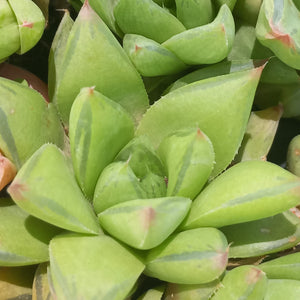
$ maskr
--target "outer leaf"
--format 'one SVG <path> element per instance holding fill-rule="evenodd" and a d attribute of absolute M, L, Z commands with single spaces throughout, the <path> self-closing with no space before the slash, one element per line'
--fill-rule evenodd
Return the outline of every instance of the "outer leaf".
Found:
<path fill-rule="evenodd" d="M 289 144 L 288 149 L 287 157 L 287 161 L 288 169 L 294 174 L 300 177 L 300 135 L 298 135 L 294 137 Z"/>
<path fill-rule="evenodd" d="M 55 146 L 50 144 L 46 144 L 39 149 L 23 166 L 8 189 L 9 193 L 17 204 L 23 209 L 29 213 L 45 221 L 60 227 L 73 231 L 99 235 L 100 229 L 91 206 L 82 194 L 75 180 L 73 172 L 64 154 Z"/>
<path fill-rule="evenodd" d="M 98 215 L 102 227 L 113 236 L 135 248 L 142 249 L 148 249 L 156 247 L 164 241 L 178 226 L 182 221 L 188 212 L 191 204 L 191 200 L 186 198 L 178 197 L 165 197 L 167 198 L 140 199 L 128 201 L 114 206 L 104 211 Z"/>
<path fill-rule="evenodd" d="M 276 55 L 280 59 L 285 63 L 293 68 L 300 69 L 300 13 L 296 7 L 292 0 L 264 0 L 260 10 L 256 28 L 256 33 L 257 37 L 262 44 L 272 50 Z"/>
<path fill-rule="evenodd" d="M 276 106 L 260 111 L 256 111 L 251 113 L 248 124 L 247 128 L 242 144 L 236 157 L 235 162 L 250 160 L 266 160 L 268 154 L 273 142 L 283 110 L 281 106 Z"/>
<path fill-rule="evenodd" d="M 186 64 L 210 64 L 218 62 L 225 59 L 231 49 L 234 40 L 235 28 L 234 21 L 231 12 L 225 4 L 219 11 L 218 15 L 212 23 L 188 30 L 178 34 L 165 41 L 162 45 L 171 51 Z"/>
<path fill-rule="evenodd" d="M 18 266 L 35 264 L 49 260 L 48 253 L 48 244 L 50 241 L 59 231 L 58 229 L 29 215 L 14 204 L 10 199 L 6 198 L 7 199 L 0 199 L 0 216 L 1 220 L 0 227 L 0 237 L 1 241 L 0 250 L 0 266 Z"/>
<path fill-rule="evenodd" d="M 298 177 L 276 165 L 268 162 L 260 161 L 247 161 L 238 164 L 229 169 L 212 182 L 196 199 L 192 205 L 191 211 L 186 221 L 185 228 L 192 228 L 204 226 L 211 226 L 218 227 L 255 220 L 271 216 L 277 214 L 297 205 L 300 203 L 300 181 Z"/>
<path fill-rule="evenodd" d="M 232 160 L 242 140 L 246 127 L 250 112 L 255 91 L 262 69 L 259 68 L 199 81 L 176 90 L 163 97 L 151 107 L 143 117 L 137 130 L 137 135 L 147 135 L 156 148 L 164 137 L 179 129 L 190 127 L 198 127 L 205 132 L 212 142 L 215 152 L 215 158 L 216 164 L 212 173 L 212 177 L 218 175 Z"/>
<path fill-rule="evenodd" d="M 141 75 L 146 76 L 157 76 L 174 74 L 184 70 L 187 66 L 170 51 L 156 42 L 152 40 L 139 35 L 130 34 L 126 34 L 123 40 L 123 46 L 125 51 Z"/>
<path fill-rule="evenodd" d="M 19 53 L 22 54 L 26 52 L 32 48 L 40 39 L 44 31 L 45 23 L 45 19 L 42 12 L 39 8 L 33 1 L 29 0 L 8 0 L 9 3 L 15 15 L 18 24 L 20 39 L 20 48 Z"/>
<path fill-rule="evenodd" d="M 100 174 L 105 167 L 110 163 L 121 149 L 127 144 L 134 134 L 134 124 L 129 114 L 118 104 L 91 88 L 83 88 L 75 100 L 71 108 L 69 134 L 72 160 L 76 177 L 79 184 L 84 193 L 91 199 L 93 196 L 95 187 Z"/>
<path fill-rule="evenodd" d="M 289 279 L 300 280 L 300 252 L 299 252 L 287 255 L 268 261 L 259 265 L 258 267 L 267 274 L 267 277 L 271 279 Z"/>
<path fill-rule="evenodd" d="M 166 10 L 161 7 L 151 0 L 119 0 L 114 10 L 114 15 L 119 26 L 124 33 L 130 33 L 142 35 L 155 41 L 161 43 L 165 41 L 174 35 L 179 33 L 185 31 L 185 27 L 179 20 Z"/>
<path fill-rule="evenodd" d="M 210 139 L 199 129 L 193 129 L 186 129 L 178 131 L 164 139 L 160 145 L 158 151 L 162 160 L 168 171 L 168 179 L 167 196 L 182 196 L 194 199 L 203 187 L 210 175 L 212 171 L 214 163 L 214 151 Z"/>
<path fill-rule="evenodd" d="M 268 280 L 268 285 L 266 294 L 264 300 L 281 300 L 279 299 L 292 300 L 296 299 L 299 297 L 300 289 L 300 281 L 298 280 L 276 279 L 272 279 Z"/>
<path fill-rule="evenodd" d="M 56 298 L 61 300 L 78 299 L 100 299 L 121 300 L 125 299 L 130 290 L 145 267 L 140 261 L 127 250 L 108 236 L 98 236 L 64 235 L 57 237 L 50 242 L 50 269 Z"/>
<path fill-rule="evenodd" d="M 219 277 L 224 271 L 226 267 L 228 251 L 226 238 L 220 231 L 214 228 L 201 228 L 190 230 L 171 235 L 166 241 L 159 246 L 149 251 L 146 265 L 145 274 L 149 276 L 158 278 L 162 280 L 174 283 L 189 284 L 198 284 L 210 282 Z"/>
<path fill-rule="evenodd" d="M 134 119 L 138 120 L 145 110 L 148 105 L 147 95 L 140 77 L 138 73 L 132 65 L 119 43 L 100 18 L 92 9 L 87 2 L 85 2 L 73 26 L 64 49 L 61 67 L 56 67 L 56 78 L 55 89 L 53 100 L 57 105 L 64 123 L 68 123 L 69 115 L 72 103 L 82 87 L 95 86 L 97 91 L 117 102 L 133 115 Z M 77 70 L 80 63 L 80 71 Z"/>
<path fill-rule="evenodd" d="M 41 95 L 32 89 L 16 82 L 0 77 L 0 93 L 2 96 L 0 99 L 0 148 L 2 153 L 13 162 L 15 166 L 19 169 L 24 162 L 41 146 L 45 143 L 50 142 L 56 143 L 59 147 L 63 147 L 64 137 L 63 129 L 60 123 L 55 107 L 51 104 L 47 104 Z"/>
<path fill-rule="evenodd" d="M 267 289 L 267 278 L 263 272 L 259 269 L 253 266 L 242 266 L 236 268 L 232 270 L 227 273 L 222 281 L 222 285 L 215 295 L 210 299 L 215 300 L 234 300 L 238 299 L 257 300 L 263 300 Z"/>
<path fill-rule="evenodd" d="M 235 258 L 260 256 L 288 249 L 296 245 L 300 242 L 300 221 L 292 212 L 285 212 L 271 217 L 250 222 L 223 227 L 220 229 L 225 235 L 229 243 L 233 243 L 229 251 L 229 257 Z"/>

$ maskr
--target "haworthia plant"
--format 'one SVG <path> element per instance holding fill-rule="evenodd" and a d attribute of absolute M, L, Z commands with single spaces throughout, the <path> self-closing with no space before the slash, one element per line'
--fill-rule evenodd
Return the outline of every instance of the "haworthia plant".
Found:
<path fill-rule="evenodd" d="M 93 86 L 89 88 L 83 88 L 73 103 L 70 114 L 69 134 L 71 153 L 75 174 L 78 182 L 85 195 L 92 199 L 98 178 L 103 169 L 110 163 L 121 149 L 132 139 L 134 132 L 134 124 L 132 119 L 128 113 L 121 106 L 95 90 Z"/>
<path fill-rule="evenodd" d="M 213 178 L 227 167 L 234 157 L 242 140 L 247 124 L 256 88 L 262 71 L 262 67 L 257 68 L 202 80 L 190 84 L 171 92 L 163 97 L 150 108 L 143 117 L 137 130 L 137 135 L 146 135 L 151 141 L 156 148 L 166 136 L 177 130 L 187 127 L 193 128 L 198 127 L 208 136 L 212 143 L 215 153 L 215 159 L 216 163 L 212 175 Z"/>
<path fill-rule="evenodd" d="M 114 36 L 103 22 L 86 1 L 82 7 L 78 16 L 70 31 L 70 21 L 67 22 L 66 31 L 58 31 L 59 36 L 54 45 L 52 50 L 54 53 L 51 63 L 55 65 L 49 69 L 56 74 L 51 74 L 49 84 L 50 90 L 54 91 L 53 96 L 53 100 L 57 106 L 63 121 L 67 126 L 69 119 L 69 114 L 73 102 L 82 87 L 95 86 L 96 90 L 120 104 L 138 121 L 148 106 L 148 98 L 141 79 L 122 48 Z M 77 66 L 80 61 L 81 69 L 79 73 Z"/>
<path fill-rule="evenodd" d="M 256 267 L 248 265 L 244 265 L 236 268 L 228 272 L 225 276 L 220 287 L 215 294 L 211 299 L 214 300 L 234 300 L 238 299 L 257 300 L 263 300 L 265 296 L 267 288 L 267 278 L 264 272 Z"/>
<path fill-rule="evenodd" d="M 292 0 L 264 0 L 260 9 L 260 10 L 256 27 L 256 33 L 257 37 L 262 44 L 272 50 L 276 55 L 280 59 L 285 63 L 293 68 L 300 69 L 300 15 L 299 11 Z"/>
<path fill-rule="evenodd" d="M 158 152 L 163 162 L 167 169 L 168 173 L 167 177 L 168 181 L 167 194 L 169 196 L 182 196 L 194 199 L 201 190 L 208 179 L 212 171 L 214 163 L 214 151 L 210 139 L 198 128 L 189 128 L 174 132 L 172 135 L 166 137 L 159 146 Z"/>
<path fill-rule="evenodd" d="M 263 218 L 277 214 L 297 205 L 300 203 L 300 181 L 298 177 L 276 165 L 269 162 L 261 161 L 246 161 L 237 164 L 226 171 L 217 178 L 199 194 L 193 203 L 190 213 L 185 222 L 184 228 L 191 228 L 213 226 L 217 227 L 255 220 Z"/>
<path fill-rule="evenodd" d="M 214 228 L 199 228 L 178 233 L 172 235 L 159 246 L 149 251 L 147 256 L 145 274 L 166 281 L 173 283 L 188 284 L 198 284 L 211 282 L 219 277 L 225 270 L 227 264 L 228 252 L 228 245 L 225 236 L 218 230 Z"/>
<path fill-rule="evenodd" d="M 138 199 L 125 202 L 111 207 L 104 211 L 98 215 L 102 228 L 118 239 L 135 248 L 142 249 L 148 249 L 156 247 L 164 241 L 178 226 L 187 214 L 191 204 L 191 199 L 180 197 L 163 197 L 165 198 L 143 199 Z"/>
<path fill-rule="evenodd" d="M 103 235 L 99 236 L 86 236 L 77 234 L 65 234 L 67 235 L 58 236 L 53 239 L 50 244 L 50 272 L 54 290 L 54 298 L 64 300 L 75 299 L 73 300 L 88 299 L 102 299 L 123 300 L 131 290 L 144 268 L 144 264 L 129 251 L 111 238 Z"/>
<path fill-rule="evenodd" d="M 99 234 L 100 230 L 96 217 L 90 204 L 85 198 L 76 182 L 70 163 L 65 155 L 54 145 L 50 144 L 46 144 L 36 151 L 30 159 L 23 166 L 8 189 L 8 192 L 16 203 L 23 209 L 32 215 L 59 227 L 73 231 L 92 234 Z"/>

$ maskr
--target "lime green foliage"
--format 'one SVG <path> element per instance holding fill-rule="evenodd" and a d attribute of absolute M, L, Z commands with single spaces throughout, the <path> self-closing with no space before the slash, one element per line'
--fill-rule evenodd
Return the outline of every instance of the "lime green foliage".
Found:
<path fill-rule="evenodd" d="M 227 264 L 228 246 L 225 236 L 218 230 L 214 228 L 200 228 L 182 232 L 171 236 L 159 246 L 150 250 L 147 256 L 147 260 L 145 274 L 166 281 L 173 283 L 192 284 L 208 283 L 218 278 L 224 271 Z"/>
<path fill-rule="evenodd" d="M 290 141 L 288 149 L 287 158 L 287 163 L 289 171 L 298 176 L 300 176 L 300 135 L 297 135 Z"/>
<path fill-rule="evenodd" d="M 264 0 L 260 9 L 259 15 L 256 27 L 256 33 L 257 37 L 262 44 L 272 50 L 278 58 L 288 65 L 296 69 L 300 69 L 300 13 L 299 11 L 291 0 Z"/>
<path fill-rule="evenodd" d="M 235 258 L 260 256 L 289 249 L 296 245 L 300 242 L 300 220 L 292 213 L 288 211 L 271 217 L 250 222 L 243 223 L 220 228 L 220 229 L 225 235 L 229 243 L 232 243 L 229 252 L 229 257 Z"/>
<path fill-rule="evenodd" d="M 31 216 L 22 210 L 9 199 L 7 198 L 0 198 L 0 216 L 1 220 L 0 227 L 0 237 L 1 241 L 0 248 L 0 266 L 14 266 L 31 265 L 46 261 L 49 259 L 48 252 L 48 244 L 53 237 L 58 234 L 60 230 L 46 223 Z"/>
<path fill-rule="evenodd" d="M 235 158 L 235 162 L 250 160 L 266 160 L 268 154 L 273 142 L 283 110 L 281 106 L 277 106 L 275 107 L 271 107 L 267 109 L 259 111 L 255 111 L 251 113 L 246 131 L 244 137 L 242 144 L 236 157 Z"/>
<path fill-rule="evenodd" d="M 53 239 L 50 244 L 50 267 L 51 277 L 53 284 L 55 298 L 63 300 L 98 299 L 124 300 L 130 291 L 137 279 L 144 269 L 144 265 L 132 254 L 125 248 L 108 236 L 87 236 L 71 234 L 58 236 Z"/>
<path fill-rule="evenodd" d="M 234 157 L 242 140 L 247 124 L 251 109 L 252 103 L 262 68 L 258 68 L 203 80 L 187 85 L 168 94 L 163 97 L 148 110 L 141 121 L 137 130 L 137 135 L 147 135 L 156 148 L 163 139 L 174 131 L 189 127 L 192 128 L 199 127 L 210 139 L 214 147 L 216 164 L 212 173 L 212 178 L 225 169 Z"/>
<path fill-rule="evenodd" d="M 220 9 L 218 15 L 212 23 L 191 29 L 175 35 L 167 40 L 162 45 L 171 51 L 185 63 L 188 64 L 209 64 L 218 62 L 225 58 L 231 49 L 234 40 L 235 28 L 233 17 L 227 5 L 223 5 Z"/>
<path fill-rule="evenodd" d="M 185 27 L 177 18 L 167 11 L 151 0 L 119 0 L 114 10 L 114 14 L 117 23 L 123 32 L 142 35 L 159 43 L 162 43 L 174 35 L 179 33 L 185 31 Z"/>
<path fill-rule="evenodd" d="M 125 51 L 140 74 L 144 76 L 154 76 L 167 75 L 177 73 L 183 70 L 187 67 L 179 58 L 170 51 L 158 43 L 152 40 L 139 35 L 131 34 L 126 34 L 123 40 L 123 46 Z"/>
<path fill-rule="evenodd" d="M 121 149 L 132 139 L 134 132 L 134 124 L 129 114 L 117 103 L 111 100 L 92 88 L 83 88 L 74 101 L 71 109 L 70 116 L 69 132 L 71 153 L 75 174 L 78 182 L 82 190 L 87 197 L 92 199 L 97 181 L 101 172 L 114 158 Z"/>
<path fill-rule="evenodd" d="M 0 92 L 2 96 L 0 100 L 0 146 L 1 152 L 13 162 L 15 166 L 19 169 L 32 154 L 41 146 L 45 143 L 50 142 L 57 144 L 59 147 L 63 147 L 64 139 L 64 133 L 55 108 L 52 104 L 47 104 L 42 96 L 34 90 L 28 87 L 13 81 L 0 77 Z"/>
<path fill-rule="evenodd" d="M 228 272 L 225 276 L 219 289 L 216 293 L 211 299 L 214 300 L 234 300 L 238 299 L 257 300 L 263 300 L 266 293 L 268 281 L 266 275 L 259 269 L 253 266 L 244 266 L 238 267 Z"/>
<path fill-rule="evenodd" d="M 178 226 L 187 214 L 191 204 L 191 200 L 186 198 L 178 197 L 166 197 L 164 198 L 142 199 L 127 201 L 109 208 L 98 215 L 101 226 L 109 233 L 118 239 L 135 248 L 142 249 L 148 249 L 156 247 L 164 241 Z"/>
<path fill-rule="evenodd" d="M 161 285 L 163 286 L 160 286 L 150 289 L 147 291 L 136 300 L 161 300 L 164 293 L 165 286 Z"/>
<path fill-rule="evenodd" d="M 73 231 L 92 234 L 99 234 L 100 230 L 98 223 L 91 206 L 82 194 L 76 182 L 70 163 L 63 153 L 55 146 L 50 144 L 46 144 L 36 151 L 20 170 L 8 190 L 9 193 L 15 202 L 23 209 L 30 214 L 59 227 Z"/>
<path fill-rule="evenodd" d="M 232 8 L 234 8 L 237 1 L 238 0 L 213 0 L 213 1 L 217 7 L 219 7 L 225 4 L 232 10 L 234 9 Z"/>
<path fill-rule="evenodd" d="M 229 169 L 218 177 L 207 187 L 202 192 L 195 200 L 192 205 L 191 211 L 183 228 L 192 228 L 210 226 L 218 227 L 255 220 L 271 216 L 277 214 L 297 205 L 300 203 L 300 178 L 276 165 L 268 162 L 260 161 L 246 161 L 237 164 Z"/>
<path fill-rule="evenodd" d="M 293 300 L 298 298 L 300 293 L 300 281 L 298 280 L 276 279 L 269 279 L 268 282 L 267 291 L 264 300 L 279 300 L 283 299 L 288 300 Z"/>
<path fill-rule="evenodd" d="M 212 171 L 214 163 L 214 151 L 210 139 L 198 128 L 189 128 L 174 132 L 174 133 L 163 140 L 158 149 L 158 152 L 168 172 L 167 176 L 168 180 L 167 195 L 170 196 L 182 196 L 194 199 L 201 190 L 209 177 Z"/>
<path fill-rule="evenodd" d="M 213 21 L 215 14 L 215 9 L 213 4 L 211 0 L 196 0 L 192 1 L 188 0 L 176 0 L 176 13 L 177 17 L 184 25 L 188 29 L 196 27 L 207 24 Z"/>
<path fill-rule="evenodd" d="M 296 253 L 290 254 L 268 261 L 263 263 L 258 266 L 261 270 L 265 272 L 268 278 L 273 279 L 289 279 L 300 280 L 300 253 L 298 252 Z"/>
<path fill-rule="evenodd" d="M 96 90 L 100 92 L 107 97 L 117 102 L 122 106 L 132 115 L 135 120 L 139 119 L 146 109 L 148 105 L 147 95 L 141 79 L 117 40 L 100 18 L 92 9 L 86 1 L 68 35 L 70 21 L 67 22 L 66 31 L 59 31 L 62 41 L 57 38 L 53 50 L 53 58 L 52 62 L 56 65 L 50 69 L 56 74 L 49 76 L 53 79 L 49 81 L 50 90 L 54 91 L 53 100 L 57 107 L 64 123 L 68 124 L 70 110 L 73 102 L 82 87 L 88 87 L 95 86 Z M 56 55 L 55 51 L 60 51 Z M 77 68 L 80 64 L 80 70 Z"/>
<path fill-rule="evenodd" d="M 36 271 L 34 276 L 34 280 L 32 286 L 32 293 L 33 299 L 50 300 L 54 300 L 51 295 L 50 290 L 50 285 L 48 281 L 48 276 L 49 276 L 48 272 L 49 264 L 47 263 L 41 263 L 36 269 Z"/>

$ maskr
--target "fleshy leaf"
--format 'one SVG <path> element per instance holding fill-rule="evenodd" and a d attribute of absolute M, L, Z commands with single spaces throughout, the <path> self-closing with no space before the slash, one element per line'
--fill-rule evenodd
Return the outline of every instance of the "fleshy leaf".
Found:
<path fill-rule="evenodd" d="M 17 170 L 13 163 L 8 159 L 0 153 L 0 191 L 8 184 L 12 181 L 15 176 L 17 172 Z"/>
<path fill-rule="evenodd" d="M 291 140 L 288 147 L 287 160 L 287 166 L 290 171 L 294 174 L 300 177 L 300 135 L 297 135 Z"/>
<path fill-rule="evenodd" d="M 16 266 L 31 265 L 46 261 L 49 259 L 48 252 L 48 245 L 51 239 L 60 232 L 60 230 L 44 222 L 29 215 L 12 202 L 9 198 L 0 199 L 0 216 L 1 220 L 0 227 L 0 238 L 1 242 L 0 247 L 0 266 Z"/>
<path fill-rule="evenodd" d="M 188 212 L 191 204 L 191 200 L 186 198 L 178 197 L 164 197 L 166 198 L 142 199 L 132 200 L 114 206 L 102 212 L 98 217 L 103 228 L 113 236 L 118 239 L 135 248 L 142 249 L 148 249 L 156 247 L 164 241 L 178 226 L 182 221 Z"/>
<path fill-rule="evenodd" d="M 225 59 L 231 49 L 233 43 L 235 31 L 234 19 L 227 5 L 223 5 L 220 9 L 218 14 L 214 21 L 209 24 L 194 28 L 188 30 L 173 36 L 161 45 L 165 47 L 175 54 L 180 59 L 187 64 L 195 65 L 200 64 L 210 64 L 218 62 Z"/>
<path fill-rule="evenodd" d="M 54 300 L 51 295 L 50 288 L 48 280 L 49 275 L 47 271 L 49 267 L 49 263 L 43 263 L 38 266 L 36 270 L 32 287 L 32 300 Z"/>
<path fill-rule="evenodd" d="M 191 128 L 199 127 L 210 139 L 214 147 L 216 164 L 212 173 L 212 178 L 225 169 L 234 157 L 242 140 L 247 124 L 255 92 L 262 69 L 262 67 L 258 68 L 234 73 L 198 81 L 171 92 L 163 97 L 148 110 L 141 121 L 137 131 L 137 135 L 147 135 L 154 147 L 158 147 L 161 141 L 168 135 L 177 130 L 190 127 Z"/>
<path fill-rule="evenodd" d="M 187 218 L 184 227 L 187 228 L 205 227 L 209 226 L 218 227 L 250 221 L 268 217 L 282 212 L 300 203 L 300 179 L 296 176 L 280 167 L 272 163 L 264 161 L 247 161 L 237 164 L 229 169 L 218 177 L 208 186 L 202 191 L 192 204 L 191 212 Z"/>
<path fill-rule="evenodd" d="M 186 284 L 198 284 L 211 282 L 219 277 L 225 270 L 227 263 L 228 251 L 226 238 L 220 231 L 214 228 L 198 228 L 171 235 L 167 240 L 157 247 L 148 251 L 145 274 L 168 282 Z"/>
<path fill-rule="evenodd" d="M 299 280 L 277 279 L 270 279 L 269 281 L 268 279 L 267 291 L 264 300 L 279 300 L 283 299 L 288 300 L 293 300 L 298 298 L 300 293 L 300 282 Z"/>
<path fill-rule="evenodd" d="M 161 286 L 155 287 L 148 290 L 142 295 L 136 300 L 161 300 L 163 296 L 165 288 L 165 286 L 163 285 Z"/>
<path fill-rule="evenodd" d="M 103 235 L 97 236 L 69 235 L 56 236 L 50 243 L 50 271 L 56 298 L 61 300 L 98 299 L 107 299 L 124 300 L 145 267 L 133 254 L 111 238 Z"/>
<path fill-rule="evenodd" d="M 62 228 L 73 231 L 92 234 L 99 234 L 100 230 L 96 217 L 90 204 L 83 196 L 79 187 L 76 182 L 70 163 L 62 152 L 55 146 L 55 145 L 47 144 L 36 151 L 20 170 L 12 183 L 8 188 L 8 192 L 16 203 L 23 209 L 32 215 L 45 221 Z"/>
<path fill-rule="evenodd" d="M 180 196 L 194 199 L 200 191 L 208 179 L 212 171 L 214 162 L 214 151 L 210 139 L 198 128 L 194 128 L 177 131 L 163 140 L 158 149 L 158 152 L 164 164 L 168 171 L 168 179 L 167 196 Z"/>

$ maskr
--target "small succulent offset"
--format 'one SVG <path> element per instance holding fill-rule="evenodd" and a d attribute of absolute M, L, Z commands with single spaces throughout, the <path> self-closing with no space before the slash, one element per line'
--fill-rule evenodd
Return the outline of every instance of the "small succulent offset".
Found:
<path fill-rule="evenodd" d="M 49 103 L 25 81 L 19 82 L 0 77 L 0 185 L 1 191 L 0 214 L 0 300 L 28 296 L 34 299 L 82 300 L 107 299 L 121 300 L 130 299 L 230 300 L 297 299 L 300 288 L 299 262 L 300 220 L 297 214 L 300 203 L 300 134 L 294 137 L 287 148 L 287 169 L 267 160 L 281 117 L 300 118 L 299 77 L 299 2 L 288 0 L 263 0 L 251 5 L 247 1 L 127 0 L 70 1 L 80 10 L 75 22 L 66 11 L 52 43 L 48 71 Z M 32 34 L 22 28 L 44 28 L 43 18 L 38 21 L 39 9 L 31 0 L 8 1 L 0 1 L 0 31 L 6 39 L 0 45 L 0 61 L 15 52 L 24 53 L 40 38 L 41 32 Z M 250 7 L 249 13 L 256 24 L 238 25 L 237 16 L 244 16 Z M 274 99 L 268 99 L 269 91 L 275 88 L 279 92 Z M 246 36 L 241 41 L 240 29 Z M 19 278 L 31 278 L 25 283 Z M 15 35 L 8 32 L 15 29 Z"/>

